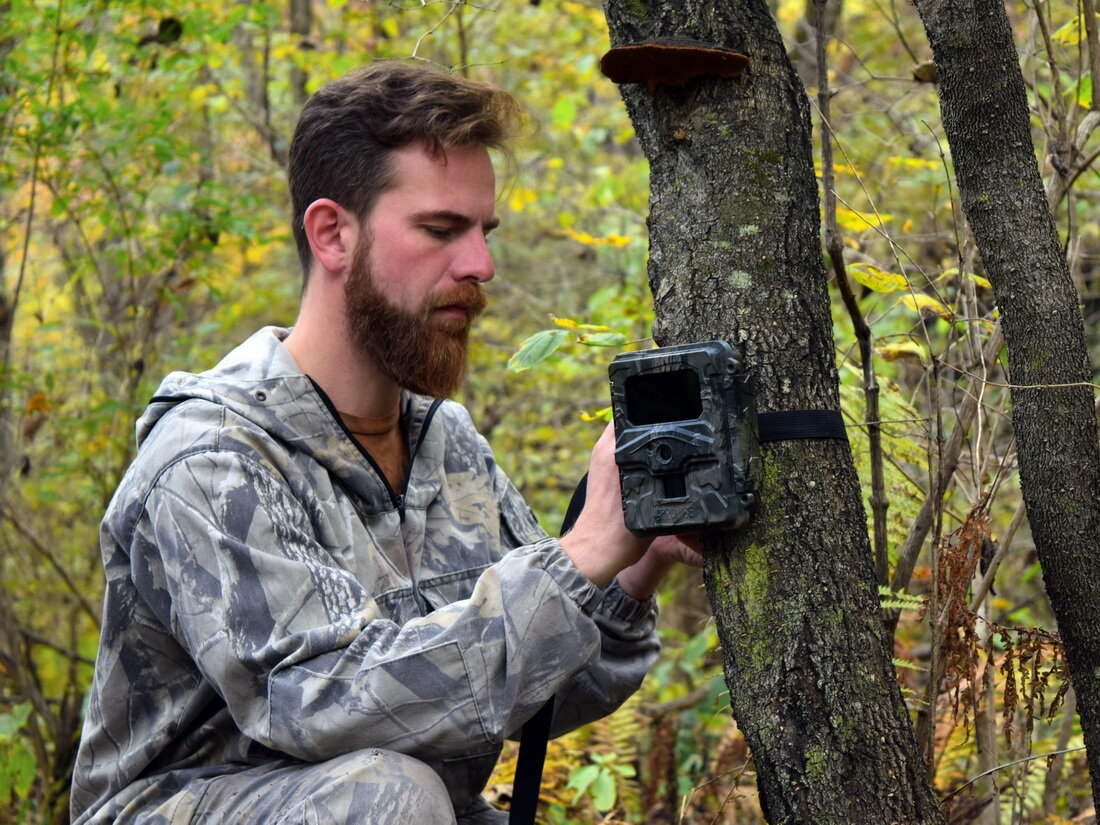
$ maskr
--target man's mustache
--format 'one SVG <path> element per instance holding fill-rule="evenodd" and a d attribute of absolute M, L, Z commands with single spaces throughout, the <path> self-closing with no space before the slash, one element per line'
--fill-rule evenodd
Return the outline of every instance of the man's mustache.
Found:
<path fill-rule="evenodd" d="M 454 287 L 445 292 L 433 297 L 428 307 L 428 311 L 449 307 L 460 307 L 464 309 L 471 320 L 479 315 L 486 307 L 488 300 L 486 295 L 478 284 L 470 282 L 465 282 Z"/>

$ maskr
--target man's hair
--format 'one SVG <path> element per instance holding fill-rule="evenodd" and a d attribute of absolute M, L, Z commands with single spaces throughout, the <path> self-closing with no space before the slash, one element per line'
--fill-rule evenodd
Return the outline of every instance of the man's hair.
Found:
<path fill-rule="evenodd" d="M 494 86 L 447 73 L 426 65 L 380 60 L 326 84 L 309 99 L 300 115 L 290 147 L 288 173 L 293 211 L 293 232 L 306 279 L 312 258 L 303 220 L 307 207 L 321 197 L 333 200 L 364 221 L 380 195 L 394 185 L 392 151 L 420 141 L 434 154 L 452 147 L 477 146 L 505 150 L 519 113 L 518 103 L 506 92 Z"/>

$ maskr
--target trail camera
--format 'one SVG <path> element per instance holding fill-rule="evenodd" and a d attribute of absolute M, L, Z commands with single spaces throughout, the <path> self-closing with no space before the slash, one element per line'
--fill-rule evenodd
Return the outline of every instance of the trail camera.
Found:
<path fill-rule="evenodd" d="M 741 355 L 723 340 L 620 354 L 610 365 L 609 371 L 616 440 L 616 460 L 619 470 L 626 526 L 637 535 L 689 533 L 717 526 L 736 527 L 746 523 L 754 507 L 762 469 L 753 388 Z"/>

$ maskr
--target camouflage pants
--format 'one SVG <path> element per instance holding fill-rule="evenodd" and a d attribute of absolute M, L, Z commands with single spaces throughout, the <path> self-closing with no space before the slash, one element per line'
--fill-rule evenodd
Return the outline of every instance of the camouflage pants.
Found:
<path fill-rule="evenodd" d="M 140 825 L 457 825 L 495 825 L 508 822 L 508 814 L 494 810 L 479 798 L 473 808 L 456 818 L 447 790 L 438 775 L 421 761 L 390 751 L 369 748 L 313 765 L 282 762 L 192 782 L 153 809 L 130 818 L 123 816 L 118 820 Z"/>

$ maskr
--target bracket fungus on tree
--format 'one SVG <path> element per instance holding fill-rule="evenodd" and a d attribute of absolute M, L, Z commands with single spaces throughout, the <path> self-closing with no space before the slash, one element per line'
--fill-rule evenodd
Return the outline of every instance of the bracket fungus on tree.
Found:
<path fill-rule="evenodd" d="M 644 84 L 651 94 L 657 85 L 682 86 L 700 76 L 736 77 L 748 66 L 749 58 L 730 49 L 717 45 L 680 37 L 660 37 L 653 40 L 614 47 L 602 57 L 600 67 L 603 74 L 617 84 L 628 83 Z"/>

